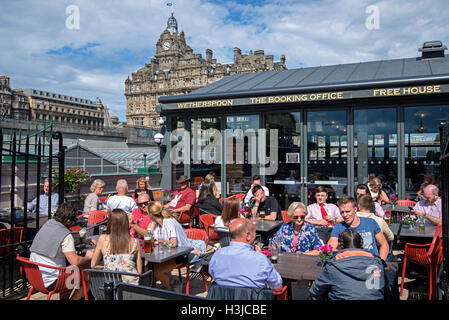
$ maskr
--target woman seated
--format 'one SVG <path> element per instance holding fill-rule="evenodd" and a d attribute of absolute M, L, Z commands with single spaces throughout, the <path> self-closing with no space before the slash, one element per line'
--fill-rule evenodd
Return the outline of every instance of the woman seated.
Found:
<path fill-rule="evenodd" d="M 136 188 L 134 194 L 133 192 L 133 197 L 136 201 L 140 195 L 145 193 L 149 195 L 150 201 L 154 201 L 154 198 L 153 193 L 149 188 L 149 183 L 143 176 L 136 181 Z"/>
<path fill-rule="evenodd" d="M 307 208 L 302 202 L 293 202 L 288 209 L 288 215 L 292 221 L 284 223 L 279 229 L 276 234 L 272 239 L 272 244 L 280 244 L 281 251 L 290 252 L 305 252 L 317 249 L 321 247 L 322 243 L 318 235 L 315 227 L 309 222 L 305 221 L 305 217 L 307 216 Z"/>
<path fill-rule="evenodd" d="M 221 216 L 218 216 L 215 218 L 214 225 L 215 228 L 219 227 L 223 228 L 225 227 L 229 227 L 230 224 L 232 220 L 237 218 L 241 218 L 243 217 L 240 213 L 240 204 L 239 200 L 235 199 L 229 199 L 231 200 L 226 200 L 223 209 Z"/>
<path fill-rule="evenodd" d="M 384 268 L 380 258 L 363 249 L 363 239 L 359 233 L 353 229 L 347 229 L 339 233 L 337 251 L 334 255 L 328 262 L 319 278 L 315 280 L 310 290 L 313 299 L 322 300 L 322 299 L 339 300 L 382 300 L 384 297 Z"/>
<path fill-rule="evenodd" d="M 88 212 L 107 209 L 107 208 L 99 199 L 99 194 L 100 196 L 103 192 L 104 186 L 105 186 L 105 182 L 104 181 L 100 179 L 95 179 L 90 188 L 91 192 L 86 198 L 84 201 L 84 212 Z"/>
<path fill-rule="evenodd" d="M 214 194 L 213 185 L 209 180 L 204 180 L 200 193 L 198 197 L 198 205 L 199 209 L 211 214 L 216 215 L 222 215 L 223 206 L 215 196 Z"/>
<path fill-rule="evenodd" d="M 138 240 L 130 236 L 129 229 L 129 222 L 126 213 L 120 209 L 113 209 L 109 216 L 107 226 L 107 230 L 105 235 L 100 235 L 91 263 L 91 268 L 103 268 L 100 264 L 101 258 L 102 256 L 104 262 L 104 269 L 107 270 L 119 271 L 133 273 L 142 273 L 142 266 L 141 251 Z M 134 284 L 138 284 L 139 280 L 139 277 L 127 276 L 123 276 L 123 281 Z"/>
<path fill-rule="evenodd" d="M 173 290 L 178 290 L 180 283 L 170 277 L 169 272 L 187 262 L 194 262 L 198 260 L 198 257 L 206 253 L 206 245 L 204 241 L 200 240 L 192 240 L 188 238 L 184 230 L 177 220 L 175 215 L 163 209 L 162 205 L 158 202 L 154 202 L 149 205 L 148 210 L 152 221 L 148 229 L 152 231 L 153 236 L 155 240 L 155 245 L 166 245 L 172 247 L 193 247 L 194 249 L 189 255 L 188 259 L 186 260 L 180 257 L 161 263 L 155 265 L 155 278 L 160 281 L 165 288 Z"/>
<path fill-rule="evenodd" d="M 368 184 L 369 190 L 370 188 L 370 193 L 374 201 L 376 201 L 380 204 L 384 203 L 385 204 L 389 204 L 390 200 L 387 194 L 382 188 L 382 184 L 379 178 L 371 178 Z"/>

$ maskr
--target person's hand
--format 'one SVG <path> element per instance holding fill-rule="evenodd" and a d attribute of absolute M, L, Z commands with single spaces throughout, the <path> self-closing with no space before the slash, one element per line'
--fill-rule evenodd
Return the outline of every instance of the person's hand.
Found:
<path fill-rule="evenodd" d="M 254 246 L 255 251 L 260 252 L 262 252 L 262 249 L 257 245 Z"/>
<path fill-rule="evenodd" d="M 410 210 L 410 213 L 414 214 L 418 216 L 420 216 L 420 217 L 425 215 L 425 212 L 421 210 Z"/>
<path fill-rule="evenodd" d="M 335 222 L 337 220 L 333 217 L 328 215 L 327 217 L 326 215 L 326 221 L 330 222 L 331 223 Z"/>
<path fill-rule="evenodd" d="M 324 219 L 320 219 L 319 221 L 318 219 L 318 225 L 325 226 L 329 225 L 328 224 L 328 220 Z"/>
<path fill-rule="evenodd" d="M 128 220 L 130 225 L 133 223 L 134 219 L 134 215 L 131 213 L 129 214 L 128 215 Z"/>

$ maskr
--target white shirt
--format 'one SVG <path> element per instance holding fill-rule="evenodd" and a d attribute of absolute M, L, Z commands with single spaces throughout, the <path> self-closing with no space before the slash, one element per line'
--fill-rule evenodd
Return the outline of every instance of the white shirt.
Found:
<path fill-rule="evenodd" d="M 244 203 L 248 203 L 251 199 L 253 197 L 252 188 L 248 191 L 248 192 L 244 200 Z M 264 191 L 266 196 L 269 196 L 269 191 L 267 187 L 263 186 L 261 186 Z"/>
<path fill-rule="evenodd" d="M 128 196 L 124 195 L 122 196 L 114 195 L 109 198 L 106 202 L 106 206 L 111 210 L 118 209 L 122 209 L 126 214 L 130 214 L 133 210 L 138 208 L 136 201 L 132 198 Z"/>
<path fill-rule="evenodd" d="M 73 236 L 70 234 L 65 237 L 60 246 L 56 255 L 55 260 L 38 254 L 33 251 L 30 256 L 30 261 L 39 263 L 51 266 L 60 267 L 66 267 L 66 262 L 64 253 L 71 252 L 75 252 L 75 244 Z M 39 270 L 40 270 L 45 287 L 47 287 L 50 285 L 58 278 L 59 270 L 42 267 L 39 266 Z"/>
<path fill-rule="evenodd" d="M 189 247 L 190 245 L 189 241 L 183 228 L 175 218 L 169 218 L 163 220 L 163 225 L 162 230 L 157 223 L 154 232 L 154 238 L 157 240 L 161 240 L 168 241 L 172 238 L 176 238 L 178 243 L 178 247 Z"/>

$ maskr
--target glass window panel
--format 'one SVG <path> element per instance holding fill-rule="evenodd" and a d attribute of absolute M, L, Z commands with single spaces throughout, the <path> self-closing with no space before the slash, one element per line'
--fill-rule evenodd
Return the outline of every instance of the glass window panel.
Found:
<path fill-rule="evenodd" d="M 178 176 L 184 175 L 184 163 L 180 162 L 182 163 L 176 165 L 172 163 L 172 184 L 173 188 L 176 188 L 176 180 L 180 177 Z M 177 129 L 184 129 L 185 125 L 184 118 L 180 117 L 172 117 L 171 122 L 172 132 L 176 130 Z M 171 144 L 172 147 L 178 142 L 176 141 L 172 141 Z M 178 141 L 180 141 L 181 137 L 178 137 Z M 178 155 L 181 156 L 181 154 Z"/>
<path fill-rule="evenodd" d="M 449 106 L 421 106 L 419 107 L 408 107 L 404 108 L 405 122 L 405 170 L 406 176 L 405 187 L 407 199 L 419 200 L 422 193 L 422 188 L 429 183 L 439 185 L 440 183 L 440 164 L 439 160 L 440 156 L 440 147 L 439 125 L 441 121 L 447 121 L 449 114 Z"/>
<path fill-rule="evenodd" d="M 355 185 L 363 183 L 368 184 L 368 176 L 377 176 L 383 183 L 384 188 L 390 196 L 397 193 L 397 141 L 396 108 L 386 108 L 384 109 L 358 109 L 354 111 L 354 134 L 357 144 L 354 148 L 355 162 Z"/>
<path fill-rule="evenodd" d="M 278 154 L 278 168 L 275 174 L 266 176 L 266 186 L 270 189 L 270 194 L 276 198 L 283 210 L 287 210 L 288 206 L 295 201 L 301 201 L 300 166 L 300 112 L 287 112 L 285 113 L 269 113 L 265 115 L 265 125 L 268 143 L 271 130 L 277 130 L 278 138 L 278 146 L 277 150 Z M 265 152 L 268 154 L 270 149 L 268 144 Z"/>

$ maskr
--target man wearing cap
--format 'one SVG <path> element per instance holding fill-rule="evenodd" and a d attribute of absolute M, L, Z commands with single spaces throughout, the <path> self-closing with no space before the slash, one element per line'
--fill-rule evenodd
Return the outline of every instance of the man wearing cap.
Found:
<path fill-rule="evenodd" d="M 169 209 L 175 212 L 181 212 L 188 211 L 192 208 L 196 201 L 196 195 L 194 191 L 188 186 L 190 179 L 183 175 L 181 175 L 176 181 L 179 187 L 174 194 L 172 200 L 168 204 L 164 205 L 164 208 Z"/>

